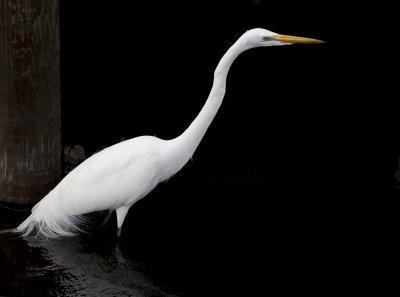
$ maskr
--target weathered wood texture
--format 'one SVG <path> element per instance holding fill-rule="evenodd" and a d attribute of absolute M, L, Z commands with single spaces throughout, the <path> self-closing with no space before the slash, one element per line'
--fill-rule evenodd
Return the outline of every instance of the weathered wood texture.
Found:
<path fill-rule="evenodd" d="M 59 0 L 0 0 L 0 201 L 4 201 L 23 204 L 35 202 L 41 198 L 58 182 L 61 175 L 60 95 L 59 42 Z"/>

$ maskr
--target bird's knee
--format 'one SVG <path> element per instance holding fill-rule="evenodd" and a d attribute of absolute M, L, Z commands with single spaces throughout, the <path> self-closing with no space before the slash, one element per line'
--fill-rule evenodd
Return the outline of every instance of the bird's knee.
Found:
<path fill-rule="evenodd" d="M 122 225 L 130 207 L 131 206 L 122 206 L 116 209 L 117 219 L 117 223 L 118 229 L 121 229 Z"/>

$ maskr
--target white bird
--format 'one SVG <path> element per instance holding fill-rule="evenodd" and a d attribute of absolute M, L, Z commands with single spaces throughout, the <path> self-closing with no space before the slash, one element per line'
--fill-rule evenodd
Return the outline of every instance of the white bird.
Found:
<path fill-rule="evenodd" d="M 110 214 L 116 210 L 117 219 L 118 235 L 120 235 L 122 226 L 128 211 L 133 204 L 145 196 L 161 182 L 166 180 L 178 172 L 191 158 L 214 118 L 223 100 L 225 92 L 227 75 L 233 61 L 243 52 L 251 48 L 292 44 L 293 43 L 323 43 L 319 40 L 278 34 L 264 29 L 257 28 L 245 32 L 228 50 L 222 58 L 215 70 L 213 84 L 208 99 L 198 115 L 186 130 L 179 136 L 171 140 L 164 140 L 151 136 L 140 136 L 111 146 L 92 156 L 82 163 L 67 175 L 58 185 L 33 207 L 31 215 L 17 227 L 16 231 L 26 235 L 33 233 L 47 237 L 71 236 L 80 232 L 80 227 L 84 220 L 84 214 L 97 211 L 109 210 Z"/>

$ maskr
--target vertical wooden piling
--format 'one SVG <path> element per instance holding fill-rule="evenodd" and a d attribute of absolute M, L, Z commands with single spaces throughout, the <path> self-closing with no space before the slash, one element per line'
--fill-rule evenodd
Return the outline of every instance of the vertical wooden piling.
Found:
<path fill-rule="evenodd" d="M 61 174 L 60 72 L 59 65 L 59 0 L 0 0 L 0 201 L 24 204 L 36 202 L 41 198 L 59 181 Z"/>

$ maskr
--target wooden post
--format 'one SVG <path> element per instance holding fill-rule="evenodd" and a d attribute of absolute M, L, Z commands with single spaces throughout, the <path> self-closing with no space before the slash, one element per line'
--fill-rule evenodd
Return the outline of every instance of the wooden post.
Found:
<path fill-rule="evenodd" d="M 42 198 L 59 180 L 61 175 L 60 83 L 59 60 L 59 0 L 0 0 L 0 201 L 23 204 L 27 204 L 35 202 Z"/>

